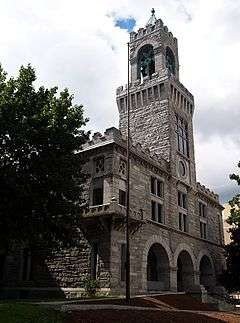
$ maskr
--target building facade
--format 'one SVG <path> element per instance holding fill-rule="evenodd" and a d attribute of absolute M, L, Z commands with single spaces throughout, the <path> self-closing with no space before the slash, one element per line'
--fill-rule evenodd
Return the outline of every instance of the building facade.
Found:
<path fill-rule="evenodd" d="M 160 19 L 156 19 L 153 11 L 151 18 L 146 27 L 130 34 L 130 53 L 131 81 L 129 90 L 131 147 L 130 152 L 130 227 L 131 293 L 136 294 L 163 291 L 192 291 L 204 288 L 211 293 L 217 288 L 217 278 L 224 267 L 222 209 L 217 195 L 196 181 L 196 172 L 194 152 L 193 124 L 192 120 L 195 107 L 193 95 L 180 83 L 179 76 L 178 44 L 176 39 Z M 38 256 L 34 257 L 19 249 L 8 256 L 1 274 L 3 288 L 22 291 L 30 294 L 62 290 L 62 293 L 75 295 L 82 290 L 82 278 L 88 276 L 99 280 L 102 291 L 114 294 L 123 294 L 125 289 L 125 269 L 126 243 L 125 236 L 126 194 L 126 141 L 127 119 L 127 88 L 120 86 L 115 93 L 120 118 L 119 129 L 113 128 L 107 129 L 104 134 L 95 133 L 91 141 L 84 146 L 82 153 L 87 160 L 83 170 L 91 175 L 86 186 L 85 196 L 90 205 L 81 215 L 82 225 L 76 238 L 76 247 L 56 252 L 55 256 L 42 258 Z"/>

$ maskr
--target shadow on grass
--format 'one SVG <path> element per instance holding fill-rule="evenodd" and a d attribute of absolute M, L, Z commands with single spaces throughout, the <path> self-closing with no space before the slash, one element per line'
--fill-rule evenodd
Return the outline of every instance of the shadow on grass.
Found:
<path fill-rule="evenodd" d="M 28 304 L 9 303 L 7 304 L 0 304 L 0 323 L 62 323 L 65 316 L 65 314 L 59 311 L 45 307 L 36 305 Z"/>

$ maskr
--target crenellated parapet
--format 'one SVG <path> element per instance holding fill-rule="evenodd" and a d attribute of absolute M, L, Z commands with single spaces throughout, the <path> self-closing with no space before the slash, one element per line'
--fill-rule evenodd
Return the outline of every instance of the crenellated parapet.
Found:
<path fill-rule="evenodd" d="M 204 195 L 204 196 L 209 198 L 215 200 L 215 202 L 219 203 L 219 198 L 218 194 L 215 193 L 203 185 L 198 182 L 197 183 L 197 189 L 199 193 Z"/>
<path fill-rule="evenodd" d="M 124 149 L 126 149 L 127 143 L 126 138 L 121 133 L 121 131 L 114 127 L 107 128 L 103 135 L 99 132 L 94 133 L 91 140 L 86 143 L 83 147 L 83 152 L 99 147 L 103 146 L 107 144 L 112 144 L 114 143 L 120 146 Z M 132 155 L 142 159 L 150 163 L 156 165 L 154 166 L 159 167 L 167 172 L 169 169 L 169 163 L 158 155 L 152 152 L 151 153 L 149 149 L 145 149 L 140 143 L 134 144 L 130 139 L 130 150 Z"/>
<path fill-rule="evenodd" d="M 158 30 L 163 32 L 165 37 L 169 39 L 168 40 L 174 44 L 177 44 L 177 38 L 174 37 L 172 33 L 172 32 L 169 31 L 167 25 L 166 27 L 161 19 L 157 19 L 155 24 L 153 25 L 149 25 L 144 28 L 139 28 L 137 32 L 134 32 L 134 31 L 130 33 L 130 41 L 132 42 L 137 41 L 142 38 L 148 36 L 148 38 L 151 33 L 158 31 Z"/>

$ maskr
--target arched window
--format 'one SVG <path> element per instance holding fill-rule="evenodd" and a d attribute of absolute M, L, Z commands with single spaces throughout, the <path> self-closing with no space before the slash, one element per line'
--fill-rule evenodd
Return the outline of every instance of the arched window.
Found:
<path fill-rule="evenodd" d="M 166 49 L 166 66 L 168 70 L 171 74 L 175 75 L 175 59 L 174 55 L 172 51 L 168 46 Z"/>
<path fill-rule="evenodd" d="M 142 77 L 149 76 L 151 79 L 151 75 L 155 72 L 155 62 L 154 55 L 153 46 L 149 44 L 147 44 L 140 48 L 139 52 L 138 53 L 138 58 L 137 62 L 138 66 L 137 71 L 138 75 L 137 75 L 139 80 Z"/>

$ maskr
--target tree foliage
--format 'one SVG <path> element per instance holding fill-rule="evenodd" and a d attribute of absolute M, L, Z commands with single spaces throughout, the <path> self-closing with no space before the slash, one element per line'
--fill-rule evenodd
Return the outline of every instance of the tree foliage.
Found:
<path fill-rule="evenodd" d="M 70 241 L 71 231 L 78 222 L 80 205 L 84 202 L 81 197 L 82 186 L 86 180 L 81 171 L 81 158 L 76 153 L 87 140 L 89 133 L 81 129 L 87 122 L 83 115 L 83 106 L 73 104 L 73 97 L 66 88 L 58 96 L 57 87 L 48 89 L 41 87 L 36 90 L 34 84 L 36 77 L 34 69 L 29 65 L 25 67 L 21 67 L 16 78 L 7 78 L 7 75 L 0 66 L 0 200 L 0 244 L 5 246 L 12 240 L 34 244 L 40 240 L 50 244 L 60 243 Z"/>
<path fill-rule="evenodd" d="M 240 194 L 235 195 L 229 202 L 231 207 L 229 216 L 227 221 L 231 226 L 230 230 L 229 228 L 231 242 L 227 245 L 225 247 L 227 270 L 223 274 L 221 281 L 229 291 L 240 291 Z M 240 176 L 237 174 L 231 174 L 229 179 L 236 181 L 240 187 Z M 240 161 L 237 166 L 240 168 Z"/>

